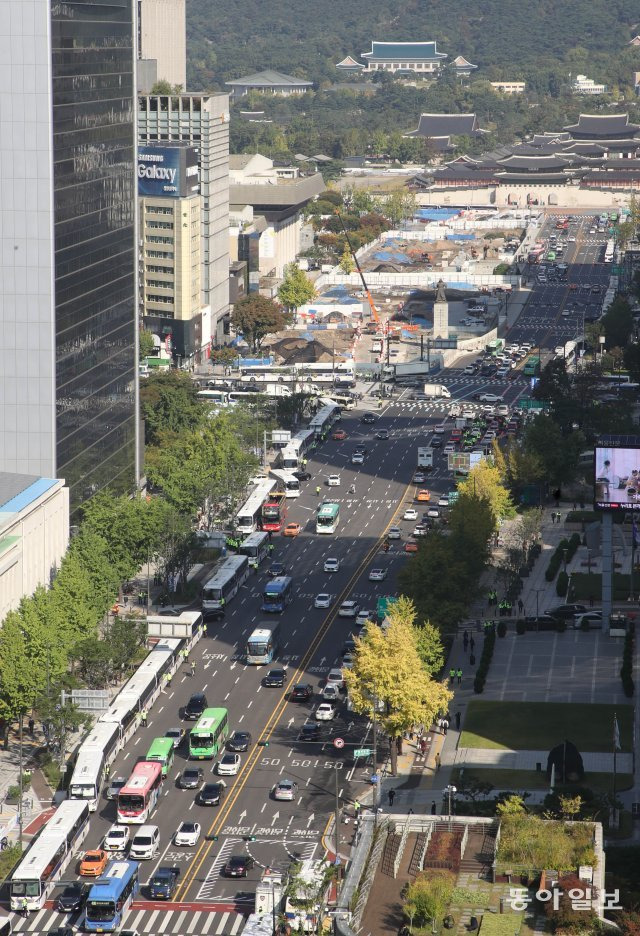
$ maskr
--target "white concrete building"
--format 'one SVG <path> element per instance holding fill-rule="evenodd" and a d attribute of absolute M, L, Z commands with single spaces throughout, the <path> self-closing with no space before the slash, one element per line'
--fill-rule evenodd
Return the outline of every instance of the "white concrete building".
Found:
<path fill-rule="evenodd" d="M 186 89 L 186 0 L 138 0 L 138 58 L 142 60 L 155 60 L 157 64 L 156 71 L 157 79 L 169 82 L 173 86 L 180 85 L 182 89 Z"/>
<path fill-rule="evenodd" d="M 603 84 L 598 84 L 592 79 L 584 75 L 577 75 L 572 84 L 572 89 L 574 94 L 585 95 L 601 95 L 607 93 L 607 86 Z"/>
<path fill-rule="evenodd" d="M 66 551 L 69 537 L 69 490 L 62 480 L 55 480 L 20 474 L 0 472 L 0 625 L 10 610 L 17 608 L 22 598 L 31 595 L 39 585 L 48 586 Z"/>

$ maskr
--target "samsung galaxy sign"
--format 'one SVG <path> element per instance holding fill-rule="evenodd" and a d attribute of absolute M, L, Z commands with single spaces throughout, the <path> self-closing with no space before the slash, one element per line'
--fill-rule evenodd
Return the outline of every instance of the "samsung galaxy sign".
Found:
<path fill-rule="evenodd" d="M 197 153 L 190 147 L 149 146 L 138 147 L 138 162 L 137 166 L 138 184 L 138 195 L 143 196 L 153 196 L 182 197 L 198 190 L 198 182 Z"/>

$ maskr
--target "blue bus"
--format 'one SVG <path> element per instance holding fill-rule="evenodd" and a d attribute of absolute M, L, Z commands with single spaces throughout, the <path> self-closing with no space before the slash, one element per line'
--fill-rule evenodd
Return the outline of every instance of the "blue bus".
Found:
<path fill-rule="evenodd" d="M 292 578 L 288 576 L 279 576 L 272 579 L 264 588 L 261 610 L 268 613 L 282 613 L 293 598 L 292 583 Z"/>
<path fill-rule="evenodd" d="M 131 861 L 116 860 L 109 863 L 102 876 L 91 886 L 85 907 L 84 930 L 91 932 L 110 932 L 119 929 L 126 914 L 139 888 L 138 872 L 139 863 Z"/>

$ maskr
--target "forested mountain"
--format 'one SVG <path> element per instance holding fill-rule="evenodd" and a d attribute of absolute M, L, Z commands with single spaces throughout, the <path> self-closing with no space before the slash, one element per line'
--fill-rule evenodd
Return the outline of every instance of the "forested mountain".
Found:
<path fill-rule="evenodd" d="M 318 82 L 337 80 L 334 64 L 347 54 L 359 55 L 370 48 L 371 40 L 438 40 L 439 48 L 452 59 L 459 54 L 481 67 L 483 77 L 495 79 L 503 76 L 516 79 L 538 69 L 543 71 L 563 65 L 564 73 L 585 71 L 592 77 L 607 80 L 618 56 L 639 28 L 640 10 L 637 0 L 428 0 L 404 0 L 347 0 L 340 4 L 328 0 L 187 0 L 189 84 L 194 89 L 222 88 L 224 81 L 265 68 L 273 68 Z"/>

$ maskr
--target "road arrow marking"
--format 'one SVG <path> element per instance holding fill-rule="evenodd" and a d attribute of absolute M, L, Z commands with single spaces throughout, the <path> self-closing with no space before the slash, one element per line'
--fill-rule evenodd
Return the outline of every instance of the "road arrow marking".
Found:
<path fill-rule="evenodd" d="M 279 817 L 279 813 L 278 811 L 273 815 L 272 820 L 272 826 L 273 826 Z"/>
<path fill-rule="evenodd" d="M 291 717 L 288 722 L 287 726 L 289 729 L 293 725 L 295 720 L 294 717 Z"/>
<path fill-rule="evenodd" d="M 313 812 L 309 817 L 307 821 L 307 828 L 309 828 L 310 824 L 311 824 L 315 817 L 315 815 Z"/>
<path fill-rule="evenodd" d="M 243 810 L 239 817 L 239 823 L 241 823 L 244 818 L 245 818 L 247 814 L 246 810 Z"/>

